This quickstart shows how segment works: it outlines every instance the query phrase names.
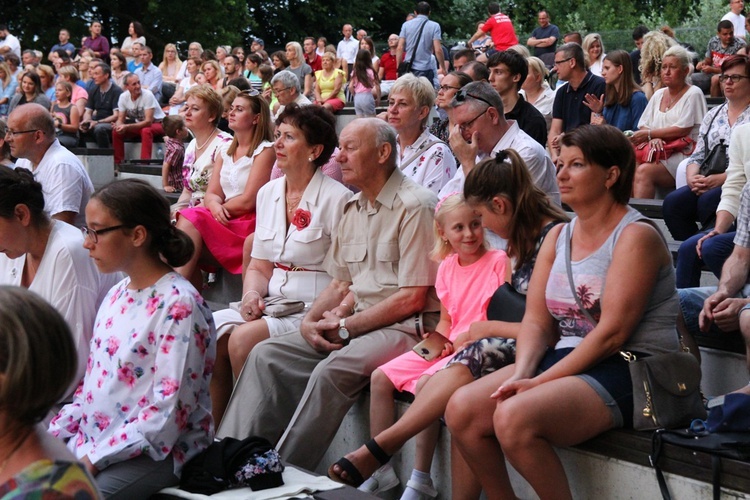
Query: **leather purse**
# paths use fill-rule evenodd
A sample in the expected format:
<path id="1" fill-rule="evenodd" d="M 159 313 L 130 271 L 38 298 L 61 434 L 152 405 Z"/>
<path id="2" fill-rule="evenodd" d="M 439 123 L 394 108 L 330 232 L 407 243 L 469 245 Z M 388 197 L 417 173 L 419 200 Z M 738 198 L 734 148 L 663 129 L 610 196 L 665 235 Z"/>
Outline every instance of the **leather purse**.
<path id="1" fill-rule="evenodd" d="M 685 155 L 692 154 L 695 146 L 695 142 L 690 136 L 686 136 L 663 143 L 663 150 L 659 150 L 652 148 L 649 142 L 642 143 L 635 147 L 636 165 L 644 163 L 653 163 L 657 161 L 666 160 L 671 157 L 674 153 L 681 153 Z"/>
<path id="2" fill-rule="evenodd" d="M 706 411 L 704 407 L 700 390 L 701 372 L 700 366 L 695 356 L 685 351 L 650 356 L 639 359 L 632 352 L 620 351 L 623 358 L 628 361 L 633 387 L 633 401 L 634 405 L 633 426 L 635 430 L 673 429 L 687 426 L 695 419 L 702 419 L 706 417 Z"/>

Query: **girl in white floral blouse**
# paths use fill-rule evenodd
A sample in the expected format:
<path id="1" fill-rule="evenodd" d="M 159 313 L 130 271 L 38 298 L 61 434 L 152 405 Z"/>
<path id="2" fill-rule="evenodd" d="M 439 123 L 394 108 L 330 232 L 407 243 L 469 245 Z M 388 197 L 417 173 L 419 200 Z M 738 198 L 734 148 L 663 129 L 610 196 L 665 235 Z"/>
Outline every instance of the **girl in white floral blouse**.
<path id="1" fill-rule="evenodd" d="M 189 238 L 170 224 L 169 205 L 163 197 L 146 183 L 136 180 L 123 180 L 105 186 L 93 195 L 86 209 L 85 246 L 102 273 L 121 271 L 128 276 L 109 291 L 97 314 L 85 376 L 71 404 L 65 405 L 49 426 L 52 434 L 67 441 L 68 447 L 96 478 L 99 487 L 107 498 L 147 498 L 164 487 L 176 484 L 183 464 L 210 444 L 214 435 L 208 387 L 215 357 L 215 331 L 210 311 L 194 287 L 172 269 L 190 259 L 194 247 Z"/>

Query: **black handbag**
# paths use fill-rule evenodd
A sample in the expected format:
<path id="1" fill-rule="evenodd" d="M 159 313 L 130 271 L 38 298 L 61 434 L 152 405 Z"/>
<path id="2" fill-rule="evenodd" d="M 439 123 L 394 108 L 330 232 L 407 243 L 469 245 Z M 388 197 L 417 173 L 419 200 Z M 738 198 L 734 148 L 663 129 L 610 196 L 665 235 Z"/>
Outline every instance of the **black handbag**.
<path id="1" fill-rule="evenodd" d="M 488 304 L 487 311 L 487 319 L 493 321 L 503 321 L 513 323 L 518 323 L 522 321 L 525 312 L 526 296 L 518 292 L 508 283 L 503 283 L 494 293 Z"/>
<path id="2" fill-rule="evenodd" d="M 674 428 L 683 427 L 696 418 L 705 418 L 706 414 L 700 390 L 701 371 L 699 361 L 691 354 L 685 351 L 648 356 L 638 359 L 631 352 L 619 352 L 628 363 L 632 381 L 634 410 L 633 425 L 634 430 L 651 430 L 661 428 Z M 583 306 L 577 293 L 572 273 L 570 250 L 571 243 L 570 223 L 566 228 L 566 266 L 570 287 L 579 309 L 594 326 L 598 323 Z"/>
<path id="3" fill-rule="evenodd" d="M 411 57 L 409 61 L 404 61 L 400 62 L 397 68 L 397 73 L 399 77 L 412 72 L 412 63 L 414 59 L 425 26 L 429 19 L 426 19 L 422 24 L 418 33 L 414 47 L 412 51 Z"/>
<path id="4" fill-rule="evenodd" d="M 704 152 L 707 152 L 699 167 L 699 174 L 705 176 L 724 173 L 728 166 L 728 144 L 725 143 L 724 139 L 720 139 L 719 143 L 712 149 L 708 152 L 708 143 L 707 136 L 715 119 L 719 112 L 717 111 L 710 123 L 707 133 L 703 136 L 704 148 Z"/>

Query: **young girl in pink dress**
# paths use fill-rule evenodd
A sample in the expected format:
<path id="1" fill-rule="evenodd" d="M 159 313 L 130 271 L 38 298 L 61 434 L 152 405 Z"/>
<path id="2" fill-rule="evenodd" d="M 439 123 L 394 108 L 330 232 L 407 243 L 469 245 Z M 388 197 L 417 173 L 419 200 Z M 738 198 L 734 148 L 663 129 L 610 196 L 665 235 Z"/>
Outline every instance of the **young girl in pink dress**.
<path id="1" fill-rule="evenodd" d="M 435 287 L 441 302 L 441 318 L 435 330 L 451 341 L 437 359 L 427 361 L 412 351 L 406 353 L 379 367 L 371 376 L 371 392 L 370 411 L 371 435 L 375 436 L 395 422 L 393 389 L 417 394 L 429 377 L 444 367 L 468 339 L 465 334 L 473 322 L 486 321 L 487 304 L 497 288 L 510 279 L 511 266 L 504 251 L 489 249 L 485 242 L 481 218 L 465 201 L 461 193 L 451 193 L 437 204 L 434 224 L 436 241 L 432 256 L 440 261 Z M 439 421 L 417 435 L 415 467 L 402 499 L 423 498 L 424 493 L 432 497 L 436 496 L 429 474 L 439 431 Z"/>

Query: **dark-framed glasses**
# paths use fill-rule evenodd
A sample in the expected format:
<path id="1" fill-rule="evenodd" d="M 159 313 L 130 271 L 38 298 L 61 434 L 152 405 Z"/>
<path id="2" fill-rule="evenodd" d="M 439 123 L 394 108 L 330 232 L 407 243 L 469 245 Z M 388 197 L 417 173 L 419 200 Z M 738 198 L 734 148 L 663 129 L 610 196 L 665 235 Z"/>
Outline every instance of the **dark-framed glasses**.
<path id="1" fill-rule="evenodd" d="M 82 226 L 81 229 L 85 239 L 86 237 L 94 243 L 98 243 L 98 236 L 120 229 L 127 227 L 121 224 L 121 225 L 112 226 L 95 230 L 86 226 Z"/>
<path id="2" fill-rule="evenodd" d="M 733 84 L 737 84 L 740 80 L 750 78 L 750 77 L 744 75 L 736 74 L 731 75 L 721 74 L 719 77 L 719 82 L 724 84 L 727 80 L 731 80 Z"/>

